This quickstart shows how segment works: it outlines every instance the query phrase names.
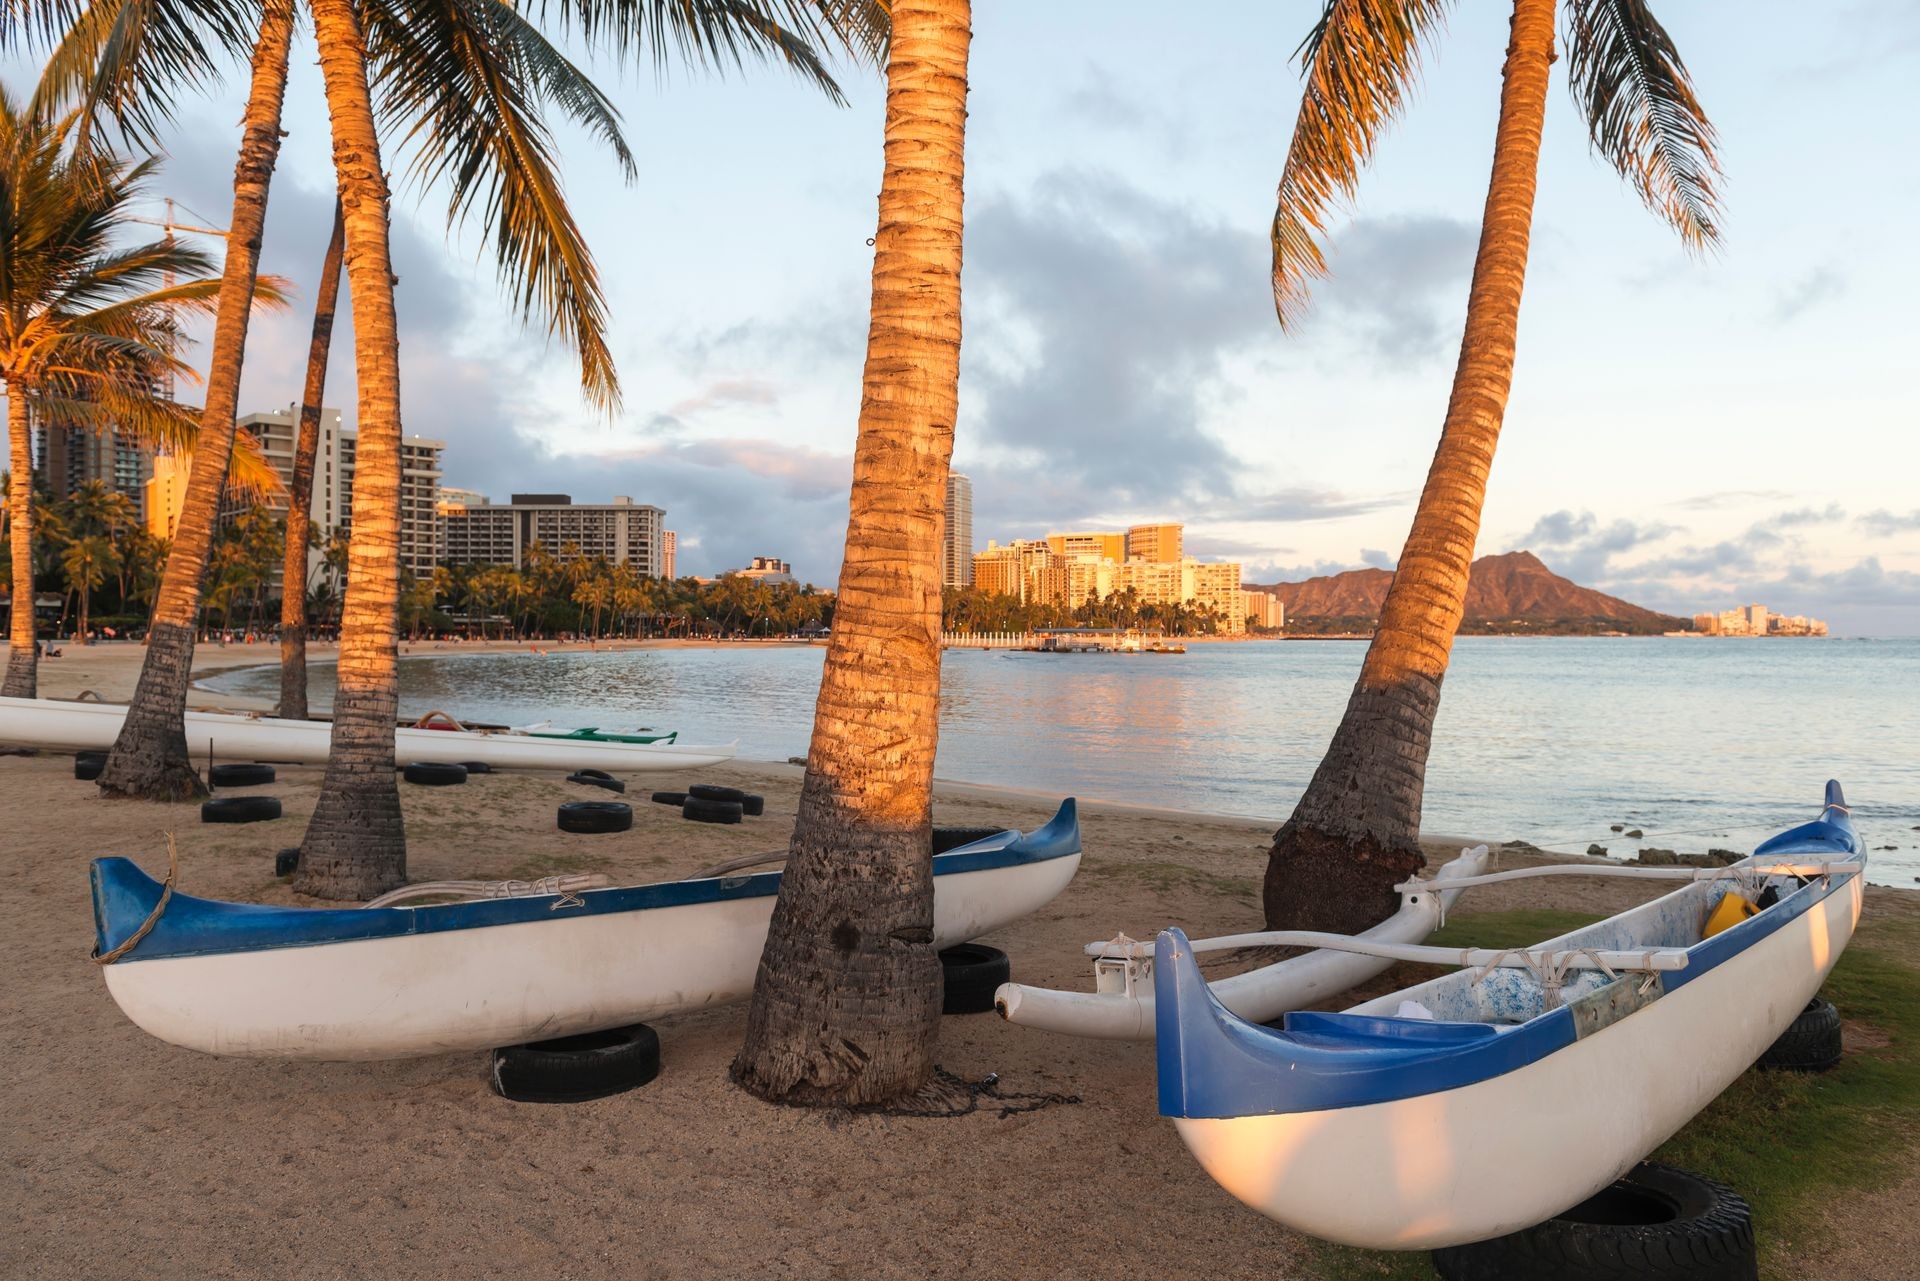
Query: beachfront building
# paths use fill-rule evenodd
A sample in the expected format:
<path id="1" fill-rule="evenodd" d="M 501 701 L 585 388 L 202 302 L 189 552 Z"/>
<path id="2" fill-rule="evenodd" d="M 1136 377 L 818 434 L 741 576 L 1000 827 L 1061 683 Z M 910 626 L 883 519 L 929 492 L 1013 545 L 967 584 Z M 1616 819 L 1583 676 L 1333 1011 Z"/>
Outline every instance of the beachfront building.
<path id="1" fill-rule="evenodd" d="M 671 530 L 662 530 L 662 548 L 661 577 L 670 580 L 676 578 L 677 542 L 677 533 Z"/>
<path id="2" fill-rule="evenodd" d="M 1829 627 L 1825 621 L 1802 615 L 1785 616 L 1771 613 L 1766 605 L 1753 604 L 1721 612 L 1696 614 L 1692 620 L 1694 631 L 1710 635 L 1733 636 L 1826 636 Z"/>
<path id="3" fill-rule="evenodd" d="M 723 571 L 721 577 L 732 575 L 770 584 L 783 583 L 791 584 L 796 583 L 789 562 L 773 557 L 755 556 L 747 568 Z"/>
<path id="4" fill-rule="evenodd" d="M 1250 628 L 1279 631 L 1285 628 L 1285 604 L 1275 593 L 1262 590 L 1244 590 L 1240 593 L 1242 602 L 1241 612 Z"/>
<path id="5" fill-rule="evenodd" d="M 1183 559 L 1183 525 L 1176 523 L 1161 523 L 1130 526 L 1126 533 L 1126 559 L 1161 563 L 1178 562 Z"/>
<path id="6" fill-rule="evenodd" d="M 530 550 L 537 543 L 554 559 L 603 558 L 614 564 L 631 563 L 646 577 L 664 577 L 664 510 L 648 504 L 636 504 L 630 496 L 617 496 L 608 504 L 574 504 L 570 495 L 550 493 L 513 493 L 506 504 L 440 502 L 438 512 L 442 562 L 454 564 L 491 564 L 523 568 Z"/>
<path id="7" fill-rule="evenodd" d="M 1124 561 L 1127 557 L 1125 534 L 1118 532 L 1083 531 L 1067 533 L 1050 533 L 1045 540 L 1056 554 L 1065 557 L 1090 557 L 1096 560 Z"/>
<path id="8" fill-rule="evenodd" d="M 1044 540 L 1017 540 L 1003 547 L 990 539 L 987 550 L 973 557 L 975 588 L 986 593 L 1010 596 L 1024 602 L 1047 602 L 1073 605 L 1102 600 L 1117 593 L 1130 593 L 1138 605 L 1186 605 L 1218 614 L 1228 632 L 1244 632 L 1246 625 L 1241 588 L 1242 566 L 1238 563 L 1204 563 L 1187 555 L 1173 561 L 1119 560 L 1098 554 L 1108 545 L 1090 540 L 1116 536 L 1059 533 Z"/>
<path id="9" fill-rule="evenodd" d="M 444 441 L 406 435 L 402 442 L 402 518 L 400 554 L 404 572 L 416 578 L 430 578 L 439 559 L 439 529 L 437 511 Z M 308 515 L 325 537 L 350 534 L 359 432 L 344 428 L 338 409 L 322 408 Z M 292 485 L 301 406 L 295 403 L 280 411 L 248 414 L 237 420 L 236 427 L 251 436 L 261 456 L 279 477 L 283 492 L 260 499 L 228 493 L 222 499 L 218 521 L 227 525 L 259 501 L 278 516 L 286 514 Z M 318 548 L 310 551 L 309 574 L 321 564 L 324 554 Z"/>
<path id="10" fill-rule="evenodd" d="M 144 522 L 149 533 L 157 539 L 171 540 L 176 530 L 182 509 L 191 468 L 191 455 L 162 455 L 155 456 L 152 462 L 152 473 L 144 485 Z"/>
<path id="11" fill-rule="evenodd" d="M 945 499 L 945 526 L 942 540 L 941 581 L 943 587 L 964 588 L 973 585 L 973 546 L 972 491 L 970 478 L 963 474 L 950 471 L 947 481 Z"/>
<path id="12" fill-rule="evenodd" d="M 115 428 L 99 431 L 83 426 L 68 426 L 41 420 L 36 410 L 29 434 L 29 447 L 34 477 L 57 498 L 68 498 L 89 482 L 97 481 L 130 499 L 144 521 L 146 483 L 151 475 L 152 456 Z"/>

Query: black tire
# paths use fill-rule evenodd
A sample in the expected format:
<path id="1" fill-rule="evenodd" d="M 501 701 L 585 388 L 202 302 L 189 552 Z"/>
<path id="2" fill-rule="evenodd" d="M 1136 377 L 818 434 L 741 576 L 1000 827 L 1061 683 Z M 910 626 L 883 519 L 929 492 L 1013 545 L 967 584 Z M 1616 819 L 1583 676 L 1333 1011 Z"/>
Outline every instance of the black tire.
<path id="1" fill-rule="evenodd" d="M 232 764 L 217 764 L 211 767 L 207 781 L 213 787 L 241 787 L 263 785 L 273 783 L 276 778 L 276 771 L 271 765 L 259 764 L 236 763 Z"/>
<path id="2" fill-rule="evenodd" d="M 651 794 L 649 799 L 652 803 L 670 805 L 677 807 L 682 806 L 687 798 L 687 792 L 657 791 Z"/>
<path id="3" fill-rule="evenodd" d="M 84 749 L 75 753 L 75 760 L 80 761 L 92 761 L 104 763 L 110 754 L 108 750 L 90 749 Z"/>
<path id="4" fill-rule="evenodd" d="M 287 877 L 297 873 L 300 854 L 300 847 L 291 847 L 277 852 L 275 856 L 275 877 Z"/>
<path id="5" fill-rule="evenodd" d="M 105 763 L 104 758 L 96 759 L 82 756 L 75 759 L 74 768 L 74 777 L 79 780 L 97 780 L 103 771 Z"/>
<path id="6" fill-rule="evenodd" d="M 764 797 L 754 794 L 746 794 L 741 801 L 743 815 L 756 817 L 764 815 Z"/>
<path id="7" fill-rule="evenodd" d="M 1002 828 L 942 827 L 937 826 L 932 829 L 932 853 L 938 855 L 985 838 L 998 835 L 1007 829 Z"/>
<path id="8" fill-rule="evenodd" d="M 943 998 L 942 1013 L 946 1015 L 964 1015 L 993 1011 L 996 988 L 1010 980 L 1010 963 L 1006 954 L 992 947 L 975 943 L 963 943 L 939 952 L 943 970 Z"/>
<path id="9" fill-rule="evenodd" d="M 687 790 L 687 796 L 712 801 L 743 803 L 749 794 L 740 789 L 714 785 L 692 785 Z"/>
<path id="10" fill-rule="evenodd" d="M 742 821 L 743 811 L 741 803 L 737 801 L 707 799 L 689 795 L 682 805 L 682 817 L 691 821 L 721 824 L 736 824 Z"/>
<path id="11" fill-rule="evenodd" d="M 484 761 L 471 761 L 462 763 L 462 767 L 471 775 L 478 774 L 489 774 L 495 772 L 493 765 Z"/>
<path id="12" fill-rule="evenodd" d="M 282 818 L 282 803 L 278 797 L 251 795 L 212 798 L 204 802 L 201 808 L 202 821 L 206 823 L 248 823 Z"/>
<path id="13" fill-rule="evenodd" d="M 557 821 L 559 830 L 580 833 L 615 833 L 629 830 L 633 823 L 631 806 L 622 802 L 581 801 L 564 803 L 558 807 Z"/>
<path id="14" fill-rule="evenodd" d="M 1746 1201 L 1724 1184 L 1666 1166 L 1644 1162 L 1596 1196 L 1544 1223 L 1493 1240 L 1433 1251 L 1434 1267 L 1446 1281 L 1647 1281 L 1755 1281 L 1758 1275 L 1751 1213 Z"/>
<path id="15" fill-rule="evenodd" d="M 450 763 L 426 762 L 413 762 L 404 767 L 403 776 L 406 782 L 426 786 L 442 786 L 464 784 L 469 774 L 464 766 Z"/>
<path id="16" fill-rule="evenodd" d="M 660 1072 L 660 1047 L 657 1034 L 645 1024 L 636 1025 L 494 1050 L 491 1057 L 491 1086 L 497 1094 L 512 1101 L 544 1103 L 580 1102 L 623 1093 L 653 1080 Z"/>
<path id="17" fill-rule="evenodd" d="M 1758 1060 L 1758 1066 L 1765 1069 L 1815 1072 L 1828 1070 L 1838 1065 L 1844 1055 L 1841 1023 L 1837 1010 L 1831 1002 L 1816 995 L 1788 1028 Z"/>
<path id="18" fill-rule="evenodd" d="M 567 776 L 566 782 L 596 787 L 618 793 L 624 793 L 627 785 L 622 781 L 596 771 L 578 771 Z"/>

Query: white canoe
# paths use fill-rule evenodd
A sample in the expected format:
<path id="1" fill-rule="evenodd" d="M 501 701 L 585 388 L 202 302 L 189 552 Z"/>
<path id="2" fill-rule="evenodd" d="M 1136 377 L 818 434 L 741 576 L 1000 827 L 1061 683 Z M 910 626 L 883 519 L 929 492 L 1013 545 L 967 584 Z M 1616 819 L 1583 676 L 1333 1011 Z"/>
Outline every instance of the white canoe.
<path id="1" fill-rule="evenodd" d="M 537 736 L 521 731 L 440 730 L 396 728 L 396 759 L 401 762 L 485 763 L 501 768 L 571 770 L 594 768 L 632 772 L 696 769 L 728 761 L 736 754 L 733 744 L 707 746 L 672 743 L 624 743 Z M 329 722 L 287 720 L 268 716 L 188 710 L 185 714 L 185 732 L 190 753 L 199 761 L 210 751 L 216 761 L 255 761 L 324 764 L 329 756 L 332 728 Z M 127 712 L 125 705 L 40 699 L 0 698 L 0 742 L 66 750 L 110 749 L 117 737 Z"/>
<path id="2" fill-rule="evenodd" d="M 1802 1011 L 1848 943 L 1861 912 L 1864 857 L 1836 784 L 1820 819 L 1772 838 L 1747 860 L 1638 908 L 1526 950 L 1533 966 L 1566 967 L 1558 1002 L 1527 967 L 1463 970 L 1335 1014 L 1290 1014 L 1282 1031 L 1244 1022 L 1211 998 L 1183 935 L 1161 934 L 1156 968 L 1160 1107 L 1199 1162 L 1227 1191 L 1270 1218 L 1330 1241 L 1377 1249 L 1427 1249 L 1488 1239 L 1547 1220 L 1597 1193 L 1660 1145 L 1756 1061 Z M 1704 921 L 1725 893 L 1773 882 L 1779 899 L 1739 924 L 1703 940 Z M 1613 978 L 1580 954 L 1589 949 L 1621 970 L 1621 952 L 1641 952 L 1643 968 Z M 1766 872 L 1768 865 L 1796 865 L 1806 880 Z"/>
<path id="3" fill-rule="evenodd" d="M 1087 952 L 1094 957 L 1095 992 L 1087 993 L 1009 983 L 996 990 L 997 1011 L 1010 1022 L 1068 1035 L 1119 1041 L 1154 1038 L 1153 943 L 1122 938 L 1109 943 L 1088 945 Z M 1226 1009 L 1251 1022 L 1263 1023 L 1368 981 L 1394 963 L 1390 957 L 1318 949 L 1208 984 L 1214 996 Z M 1379 943 L 1418 943 L 1439 927 L 1461 888 L 1407 891 L 1395 915 L 1355 937 Z M 1465 850 L 1436 873 L 1434 885 L 1483 873 L 1489 857 L 1486 845 Z"/>
<path id="4" fill-rule="evenodd" d="M 325 910 L 217 902 L 174 893 L 148 934 L 103 971 L 110 994 L 133 1022 L 162 1041 L 218 1055 L 331 1060 L 389 1059 L 506 1046 L 639 1022 L 744 999 L 751 991 L 782 874 L 773 873 L 431 906 Z M 1067 885 L 1080 862 L 1080 838 L 1074 802 L 1068 799 L 1050 823 L 1030 834 L 1003 832 L 933 857 L 936 945 L 943 948 L 993 931 L 1045 905 Z M 91 867 L 99 956 L 134 936 L 161 898 L 162 886 L 125 858 L 103 858 Z"/>

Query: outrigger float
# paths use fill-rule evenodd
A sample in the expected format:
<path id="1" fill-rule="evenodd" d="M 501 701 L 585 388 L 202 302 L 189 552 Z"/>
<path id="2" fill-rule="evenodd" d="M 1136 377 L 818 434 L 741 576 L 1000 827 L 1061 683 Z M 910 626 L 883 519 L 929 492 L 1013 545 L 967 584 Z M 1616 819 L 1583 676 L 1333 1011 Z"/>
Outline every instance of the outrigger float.
<path id="1" fill-rule="evenodd" d="M 1085 946 L 1094 963 L 1094 992 L 1081 992 L 1010 983 L 1000 986 L 995 995 L 996 1010 L 1010 1022 L 1063 1034 L 1099 1039 L 1127 1040 L 1150 1039 L 1155 1035 L 1154 942 L 1121 937 Z M 1233 1013 L 1257 1024 L 1368 982 L 1397 959 L 1388 951 L 1332 950 L 1322 948 L 1210 983 L 1212 996 Z M 1432 881 L 1405 889 L 1399 911 L 1354 939 L 1379 946 L 1420 943 L 1439 927 L 1466 884 L 1485 870 L 1489 857 L 1487 846 L 1472 847 L 1439 869 Z M 1220 951 L 1259 944 L 1256 936 L 1230 936 L 1194 942 L 1197 951 Z"/>
<path id="2" fill-rule="evenodd" d="M 467 728 L 443 713 L 432 713 L 413 726 L 395 727 L 396 759 L 405 762 L 453 763 L 484 762 L 495 767 L 558 770 L 593 768 L 634 772 L 696 769 L 723 763 L 735 755 L 734 744 L 703 746 L 677 743 L 675 735 L 653 736 L 604 734 L 597 730 L 568 733 L 535 726 L 532 730 Z M 263 715 L 188 710 L 185 714 L 185 734 L 191 752 L 228 760 L 324 764 L 330 755 L 331 722 L 286 719 Z M 104 750 L 112 748 L 126 716 L 125 705 L 45 699 L 0 698 L 0 742 L 67 750 Z"/>
<path id="3" fill-rule="evenodd" d="M 1820 818 L 1772 837 L 1741 863 L 1718 869 L 1551 866 L 1460 879 L 1456 887 L 1543 875 L 1598 874 L 1693 882 L 1652 902 L 1527 949 L 1399 948 L 1465 969 L 1335 1013 L 1292 1013 L 1280 1030 L 1246 1021 L 1209 993 L 1186 935 L 1169 929 L 1156 940 L 1154 969 L 1160 1109 L 1207 1172 L 1233 1195 L 1270 1218 L 1330 1241 L 1378 1249 L 1427 1249 L 1488 1239 L 1549 1219 L 1601 1190 L 1672 1135 L 1761 1056 L 1805 1007 L 1846 947 L 1861 913 L 1865 856 L 1838 783 L 1829 783 Z M 1275 933 L 1242 938 L 1273 945 L 1354 948 L 1357 941 L 1333 935 Z"/>
<path id="4" fill-rule="evenodd" d="M 99 957 L 109 991 L 124 1013 L 148 1033 L 176 1045 L 218 1055 L 329 1060 L 391 1059 L 512 1045 L 615 1027 L 745 999 L 752 988 L 782 873 L 706 877 L 637 887 L 566 890 L 443 905 L 313 909 L 221 902 L 176 893 L 123 857 L 95 859 L 91 873 Z M 933 856 L 935 944 L 942 949 L 993 931 L 1042 907 L 1065 888 L 1079 865 L 1081 842 L 1075 803 L 1069 798 L 1046 825 L 1028 834 L 1008 830 Z"/>

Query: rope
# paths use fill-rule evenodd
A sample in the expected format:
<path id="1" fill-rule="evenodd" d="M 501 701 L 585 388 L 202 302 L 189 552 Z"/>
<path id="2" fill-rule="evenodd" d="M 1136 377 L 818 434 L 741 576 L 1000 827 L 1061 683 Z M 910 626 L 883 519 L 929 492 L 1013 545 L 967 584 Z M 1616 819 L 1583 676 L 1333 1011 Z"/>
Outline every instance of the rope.
<path id="1" fill-rule="evenodd" d="M 162 892 L 155 906 L 137 930 L 121 944 L 104 955 L 93 953 L 90 959 L 102 966 L 114 963 L 134 948 L 156 925 L 169 903 L 177 876 L 178 868 L 177 851 L 173 835 L 169 832 L 167 838 L 170 866 L 162 888 Z"/>

